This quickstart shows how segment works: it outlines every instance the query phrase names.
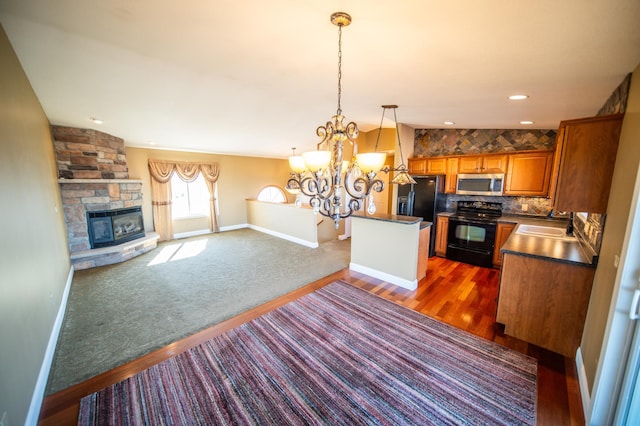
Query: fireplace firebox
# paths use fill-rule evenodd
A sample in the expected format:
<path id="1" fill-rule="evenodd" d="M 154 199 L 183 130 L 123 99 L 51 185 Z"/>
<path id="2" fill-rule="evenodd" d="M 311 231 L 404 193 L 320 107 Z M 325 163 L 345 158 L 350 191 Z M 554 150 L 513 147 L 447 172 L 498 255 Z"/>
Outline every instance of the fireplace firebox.
<path id="1" fill-rule="evenodd" d="M 141 206 L 129 208 L 87 212 L 87 217 L 88 231 L 90 244 L 92 249 L 113 246 L 145 236 Z"/>

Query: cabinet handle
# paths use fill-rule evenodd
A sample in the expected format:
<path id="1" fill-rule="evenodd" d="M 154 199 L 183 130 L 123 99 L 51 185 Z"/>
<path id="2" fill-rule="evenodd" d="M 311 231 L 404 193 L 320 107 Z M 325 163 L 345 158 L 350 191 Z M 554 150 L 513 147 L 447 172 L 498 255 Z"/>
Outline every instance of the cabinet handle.
<path id="1" fill-rule="evenodd" d="M 640 314 L 638 311 L 639 304 L 640 300 L 640 289 L 636 289 L 634 292 L 629 314 L 629 318 L 632 320 L 636 320 L 640 318 Z"/>

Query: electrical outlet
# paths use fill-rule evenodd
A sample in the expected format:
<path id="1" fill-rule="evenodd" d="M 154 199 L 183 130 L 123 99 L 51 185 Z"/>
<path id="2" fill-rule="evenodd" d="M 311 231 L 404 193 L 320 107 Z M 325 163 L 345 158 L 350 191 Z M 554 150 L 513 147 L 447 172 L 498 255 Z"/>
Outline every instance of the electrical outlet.
<path id="1" fill-rule="evenodd" d="M 526 212 L 527 210 L 528 212 L 528 204 L 522 204 L 521 207 L 522 211 Z"/>

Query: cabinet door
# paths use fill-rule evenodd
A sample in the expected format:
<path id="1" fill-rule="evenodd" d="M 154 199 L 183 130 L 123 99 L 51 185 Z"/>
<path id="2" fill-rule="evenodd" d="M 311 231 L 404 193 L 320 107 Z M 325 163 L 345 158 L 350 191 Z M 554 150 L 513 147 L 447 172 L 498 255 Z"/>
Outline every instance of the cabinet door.
<path id="1" fill-rule="evenodd" d="M 507 169 L 507 163 L 508 155 L 489 155 L 483 157 L 482 166 L 482 173 L 505 173 Z"/>
<path id="2" fill-rule="evenodd" d="M 480 173 L 482 170 L 482 156 L 463 156 L 459 157 L 458 168 L 458 173 Z"/>
<path id="3" fill-rule="evenodd" d="M 577 212 L 606 213 L 611 183 L 616 157 L 622 123 L 623 114 L 597 117 L 586 119 L 565 121 L 560 124 L 564 129 L 561 148 L 558 178 L 554 202 L 554 208 L 560 211 Z"/>
<path id="4" fill-rule="evenodd" d="M 508 156 L 504 153 L 499 155 L 471 156 L 463 156 L 459 157 L 459 162 L 458 173 L 506 173 L 507 161 Z"/>
<path id="5" fill-rule="evenodd" d="M 547 196 L 549 192 L 549 185 L 551 178 L 553 152 L 549 151 L 547 152 L 541 152 L 512 154 L 509 156 L 507 173 L 504 191 L 505 195 L 516 196 L 514 195 L 529 196 Z"/>
<path id="6" fill-rule="evenodd" d="M 408 170 L 410 174 L 426 174 L 426 159 L 422 158 L 417 158 L 411 159 L 412 158 L 408 159 Z"/>
<path id="7" fill-rule="evenodd" d="M 451 157 L 451 158 L 447 158 L 446 165 L 445 189 L 445 193 L 450 194 L 456 192 L 457 180 L 459 157 Z"/>
<path id="8" fill-rule="evenodd" d="M 427 174 L 442 175 L 446 174 L 446 169 L 447 165 L 446 158 L 437 158 L 433 159 L 427 159 Z"/>
<path id="9" fill-rule="evenodd" d="M 545 348 L 568 357 L 574 357 L 581 340 L 595 269 L 591 267 L 575 265 L 513 254 L 505 253 L 502 268 L 496 321 L 505 325 L 505 334 Z"/>
<path id="10" fill-rule="evenodd" d="M 449 218 L 446 216 L 437 216 L 437 220 L 436 239 L 435 247 L 436 255 L 442 257 L 446 257 L 447 244 L 448 224 Z"/>
<path id="11" fill-rule="evenodd" d="M 501 257 L 500 249 L 504 244 L 514 229 L 516 225 L 515 223 L 498 223 L 496 228 L 495 245 L 493 259 L 493 263 L 495 267 L 499 267 L 502 263 L 502 255 Z"/>

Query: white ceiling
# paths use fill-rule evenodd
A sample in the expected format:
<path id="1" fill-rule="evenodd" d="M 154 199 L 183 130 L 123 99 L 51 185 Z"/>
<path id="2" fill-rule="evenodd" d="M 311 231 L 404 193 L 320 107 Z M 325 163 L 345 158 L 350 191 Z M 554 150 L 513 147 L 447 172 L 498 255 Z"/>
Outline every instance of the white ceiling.
<path id="1" fill-rule="evenodd" d="M 523 128 L 519 120 L 535 120 L 534 128 L 557 128 L 559 120 L 595 115 L 614 89 L 640 63 L 640 0 L 401 0 L 396 2 L 357 0 L 182 0 L 0 0 L 0 20 L 51 123 L 96 129 L 125 139 L 125 145 L 285 158 L 293 145 L 302 151 L 316 147 L 315 129 L 335 114 L 337 106 L 337 57 L 338 29 L 328 21 L 332 12 L 345 11 L 354 18 L 351 25 L 343 29 L 342 104 L 343 114 L 365 131 L 379 127 L 383 104 L 398 104 L 398 120 L 414 128 L 443 128 L 445 119 L 454 121 L 457 128 Z M 530 94 L 530 99 L 516 103 L 506 99 L 512 93 Z M 98 117 L 105 122 L 96 126 L 88 117 Z M 394 126 L 388 111 L 385 127 Z"/>

